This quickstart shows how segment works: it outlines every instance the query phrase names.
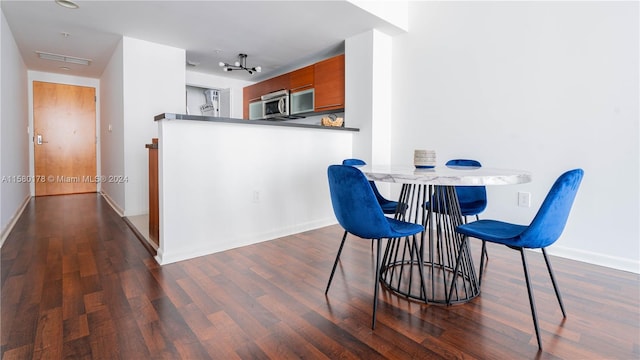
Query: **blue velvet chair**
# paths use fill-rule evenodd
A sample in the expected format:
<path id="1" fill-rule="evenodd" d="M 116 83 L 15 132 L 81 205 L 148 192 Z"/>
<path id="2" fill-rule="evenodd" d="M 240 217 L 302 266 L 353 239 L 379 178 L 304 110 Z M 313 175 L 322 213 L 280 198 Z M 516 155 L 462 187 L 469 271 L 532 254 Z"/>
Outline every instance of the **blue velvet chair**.
<path id="1" fill-rule="evenodd" d="M 375 272 L 374 296 L 372 318 L 372 329 L 375 329 L 376 314 L 380 274 L 381 238 L 397 238 L 411 236 L 424 231 L 424 227 L 421 225 L 402 221 L 391 218 L 385 216 L 368 181 L 363 173 L 356 168 L 348 165 L 330 165 L 327 171 L 331 200 L 335 215 L 339 223 L 345 230 L 331 273 L 325 292 L 325 296 L 329 289 L 345 242 L 347 233 L 350 233 L 364 239 L 372 239 L 377 245 Z"/>
<path id="2" fill-rule="evenodd" d="M 487 201 L 486 186 L 455 186 L 456 192 L 460 206 L 461 213 L 464 217 L 465 224 L 467 221 L 467 216 L 475 216 L 476 220 L 479 220 L 479 214 L 485 210 L 487 205 Z M 444 165 L 449 166 L 478 167 L 482 166 L 480 162 L 476 160 L 466 159 L 451 159 Z M 481 255 L 488 260 L 488 255 L 485 247 L 484 246 Z"/>
<path id="3" fill-rule="evenodd" d="M 487 205 L 487 201 L 486 186 L 456 186 L 455 188 L 459 203 L 461 214 L 464 218 L 464 222 L 467 223 L 467 216 L 475 216 L 476 220 L 479 220 L 479 214 L 485 210 Z M 454 159 L 447 161 L 446 166 L 454 166 L 463 167 L 478 168 L 482 166 L 480 162 L 476 160 L 466 159 Z M 488 255 L 485 247 L 483 247 L 481 256 L 485 257 L 488 261 Z M 439 207 L 434 206 L 434 211 L 439 212 Z M 429 203 L 426 203 L 424 207 L 429 208 Z M 440 190 L 436 189 L 436 193 Z"/>
<path id="4" fill-rule="evenodd" d="M 574 169 L 563 174 L 556 180 L 531 223 L 527 226 L 508 223 L 496 220 L 480 220 L 458 226 L 455 230 L 464 236 L 462 249 L 470 237 L 483 240 L 483 250 L 488 242 L 501 244 L 520 252 L 521 256 L 538 346 L 542 349 L 536 310 L 524 249 L 541 249 L 563 316 L 566 316 L 560 293 L 545 248 L 553 244 L 560 236 L 563 231 L 584 173 L 582 169 Z M 454 275 L 458 270 L 462 251 L 460 251 L 454 271 Z M 480 267 L 480 282 L 482 281 L 483 257 Z M 449 295 L 450 296 L 454 286 L 452 286 Z"/>
<path id="5" fill-rule="evenodd" d="M 478 214 L 479 214 L 485 210 L 487 205 L 487 198 L 485 186 L 455 186 L 456 192 L 459 202 L 462 215 L 465 216 L 465 221 L 467 216 L 476 216 L 476 220 L 479 220 Z M 477 168 L 481 167 L 481 163 L 479 161 L 466 159 L 455 159 L 447 161 L 446 166 L 477 167 Z"/>
<path id="6" fill-rule="evenodd" d="M 371 187 L 375 195 L 377 200 L 385 214 L 395 214 L 399 202 L 389 200 L 383 197 L 379 192 L 376 185 L 373 181 L 369 181 Z M 351 158 L 353 159 L 347 159 L 343 160 L 342 164 L 350 166 L 359 166 L 366 165 L 366 162 L 360 159 Z"/>

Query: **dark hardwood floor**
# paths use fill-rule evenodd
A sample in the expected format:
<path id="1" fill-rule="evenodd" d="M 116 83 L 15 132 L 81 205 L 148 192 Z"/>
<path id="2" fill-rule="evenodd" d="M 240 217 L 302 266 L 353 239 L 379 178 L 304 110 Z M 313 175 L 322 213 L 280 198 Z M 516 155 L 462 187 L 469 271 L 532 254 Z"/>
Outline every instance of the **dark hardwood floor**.
<path id="1" fill-rule="evenodd" d="M 468 303 L 451 307 L 413 303 L 382 289 L 375 331 L 370 328 L 373 287 L 373 256 L 369 241 L 349 236 L 328 297 L 323 294 L 343 230 L 337 225 L 160 267 L 122 219 L 96 194 L 43 197 L 31 201 L 1 250 L 1 347 L 3 359 L 61 358 L 80 359 L 419 359 L 441 358 L 478 359 L 640 359 L 639 275 L 552 257 L 554 268 L 569 317 L 563 319 L 540 254 L 530 253 L 529 259 L 536 298 L 544 351 L 538 351 L 518 252 L 492 245 L 481 296 Z M 479 256 L 478 244 L 474 241 L 473 255 Z"/>

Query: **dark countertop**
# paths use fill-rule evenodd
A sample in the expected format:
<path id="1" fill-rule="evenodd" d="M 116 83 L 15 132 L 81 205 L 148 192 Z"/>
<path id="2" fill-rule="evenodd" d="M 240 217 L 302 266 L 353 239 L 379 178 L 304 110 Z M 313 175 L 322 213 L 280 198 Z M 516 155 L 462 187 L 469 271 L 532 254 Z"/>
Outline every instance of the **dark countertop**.
<path id="1" fill-rule="evenodd" d="M 196 115 L 168 113 L 162 113 L 154 117 L 154 121 L 165 120 L 181 120 L 204 121 L 224 123 L 231 123 L 253 125 L 278 126 L 317 129 L 327 130 L 350 131 L 359 132 L 358 128 L 324 126 L 307 124 L 291 123 L 284 120 L 249 120 L 234 118 L 217 117 Z"/>

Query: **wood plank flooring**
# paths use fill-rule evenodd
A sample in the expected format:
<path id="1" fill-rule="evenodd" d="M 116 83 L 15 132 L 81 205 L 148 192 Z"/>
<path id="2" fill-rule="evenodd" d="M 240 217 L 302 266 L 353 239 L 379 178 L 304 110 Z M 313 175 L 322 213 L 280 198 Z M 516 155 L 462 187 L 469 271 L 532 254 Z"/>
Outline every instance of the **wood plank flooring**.
<path id="1" fill-rule="evenodd" d="M 640 359 L 640 296 L 638 275 L 555 257 L 551 257 L 569 317 L 563 319 L 540 254 L 529 254 L 544 351 L 538 351 L 518 253 L 501 246 L 489 246 L 489 260 L 481 295 L 469 303 L 456 306 L 422 305 L 381 290 L 376 330 L 370 329 L 374 258 L 369 241 L 349 236 L 328 297 L 323 293 L 343 231 L 337 225 L 160 267 L 121 218 L 96 194 L 33 198 L 1 250 L 1 347 L 3 359 L 447 359 Z M 473 255 L 479 256 L 479 247 L 474 240 Z"/>

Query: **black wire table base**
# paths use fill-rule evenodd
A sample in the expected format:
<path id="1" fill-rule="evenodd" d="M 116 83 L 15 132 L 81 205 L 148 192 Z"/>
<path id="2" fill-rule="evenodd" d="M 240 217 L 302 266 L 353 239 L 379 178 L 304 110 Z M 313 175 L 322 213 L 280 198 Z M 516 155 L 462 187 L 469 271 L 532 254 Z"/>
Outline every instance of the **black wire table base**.
<path id="1" fill-rule="evenodd" d="M 389 289 L 412 300 L 429 303 L 450 305 L 467 302 L 480 294 L 479 284 L 468 243 L 463 243 L 463 236 L 455 232 L 455 227 L 463 223 L 454 186 L 440 186 L 416 184 L 404 184 L 401 191 L 398 210 L 395 217 L 400 220 L 423 224 L 426 232 L 409 237 L 390 239 L 385 248 L 380 271 L 382 283 Z M 458 271 L 454 273 L 456 261 L 459 254 L 462 256 Z"/>

